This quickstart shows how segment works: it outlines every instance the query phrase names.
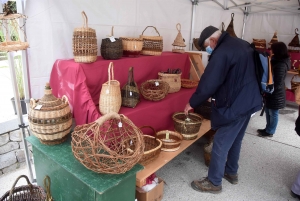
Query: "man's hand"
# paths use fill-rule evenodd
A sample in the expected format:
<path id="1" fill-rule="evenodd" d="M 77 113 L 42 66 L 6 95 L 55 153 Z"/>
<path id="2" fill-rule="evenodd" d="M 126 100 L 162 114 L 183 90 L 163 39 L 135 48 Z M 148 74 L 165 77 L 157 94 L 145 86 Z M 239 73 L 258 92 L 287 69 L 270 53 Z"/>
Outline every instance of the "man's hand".
<path id="1" fill-rule="evenodd" d="M 188 111 L 194 109 L 189 105 L 191 104 L 187 103 L 184 110 L 185 115 L 188 115 Z"/>

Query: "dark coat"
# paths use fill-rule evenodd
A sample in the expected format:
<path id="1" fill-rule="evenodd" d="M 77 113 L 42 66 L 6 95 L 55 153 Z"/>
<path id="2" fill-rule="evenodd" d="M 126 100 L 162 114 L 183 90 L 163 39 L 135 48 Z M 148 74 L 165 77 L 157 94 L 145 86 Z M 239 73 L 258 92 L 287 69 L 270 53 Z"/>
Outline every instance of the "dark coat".
<path id="1" fill-rule="evenodd" d="M 191 97 L 189 102 L 192 108 L 195 108 L 211 97 L 212 97 L 212 104 L 211 123 L 213 130 L 233 122 L 243 116 L 255 113 L 257 111 L 261 110 L 262 106 L 262 97 L 260 93 L 258 84 L 255 73 L 254 60 L 254 53 L 249 43 L 241 39 L 231 37 L 228 33 L 224 32 L 219 39 L 216 47 L 211 55 L 207 66 L 195 92 Z"/>
<path id="2" fill-rule="evenodd" d="M 266 107 L 270 109 L 281 109 L 285 107 L 286 100 L 285 87 L 285 79 L 287 71 L 290 69 L 290 60 L 289 58 L 281 60 L 277 60 L 273 58 L 272 58 L 271 62 L 273 75 L 274 86 L 274 90 L 272 94 L 267 94 L 265 95 Z"/>

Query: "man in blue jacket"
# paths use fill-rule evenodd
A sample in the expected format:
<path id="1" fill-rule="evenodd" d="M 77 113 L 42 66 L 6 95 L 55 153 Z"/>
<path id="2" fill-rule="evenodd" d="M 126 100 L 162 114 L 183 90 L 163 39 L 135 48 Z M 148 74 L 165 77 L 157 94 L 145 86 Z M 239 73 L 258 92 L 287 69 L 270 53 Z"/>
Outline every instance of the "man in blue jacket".
<path id="1" fill-rule="evenodd" d="M 214 138 L 208 174 L 208 177 L 199 180 L 195 180 L 190 184 L 195 190 L 203 192 L 218 193 L 222 191 L 222 179 L 223 177 L 231 183 L 238 184 L 238 163 L 242 141 L 251 115 L 262 108 L 262 99 L 255 73 L 255 68 L 253 56 L 254 52 L 249 43 L 241 39 L 232 37 L 226 32 L 221 33 L 217 28 L 210 26 L 204 29 L 201 34 L 199 40 L 199 46 L 210 54 L 209 62 L 195 92 L 191 97 L 185 108 L 185 113 L 188 114 L 188 111 L 200 105 L 211 97 L 212 106 L 211 121 L 211 128 L 216 131 Z"/>

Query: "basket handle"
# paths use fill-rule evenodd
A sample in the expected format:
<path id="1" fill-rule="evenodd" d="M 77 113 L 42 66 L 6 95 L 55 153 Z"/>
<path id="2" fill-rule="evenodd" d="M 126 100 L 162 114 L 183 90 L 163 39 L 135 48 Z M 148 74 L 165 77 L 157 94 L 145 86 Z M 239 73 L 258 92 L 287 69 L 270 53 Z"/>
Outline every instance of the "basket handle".
<path id="1" fill-rule="evenodd" d="M 177 23 L 176 27 L 179 32 L 181 31 L 181 24 L 179 23 Z"/>
<path id="2" fill-rule="evenodd" d="M 114 73 L 113 66 L 113 62 L 111 62 L 109 63 L 108 72 L 108 80 L 109 78 L 108 82 L 109 80 L 109 84 L 110 86 L 110 81 L 113 80 L 114 80 Z"/>
<path id="3" fill-rule="evenodd" d="M 232 21 L 234 17 L 234 13 L 232 13 L 231 15 L 231 19 Z"/>
<path id="4" fill-rule="evenodd" d="M 28 184 L 30 189 L 30 193 L 32 193 L 33 187 L 33 186 L 30 182 L 27 176 L 26 175 L 22 175 L 18 177 L 14 183 L 10 191 L 9 196 L 9 201 L 13 200 L 12 199 L 11 197 L 14 191 L 16 185 L 19 179 L 23 177 L 24 178 L 27 180 L 27 184 Z"/>
<path id="5" fill-rule="evenodd" d="M 119 113 L 114 112 L 110 112 L 102 116 L 98 119 L 95 121 L 100 126 L 106 121 L 112 119 L 116 119 L 120 120 L 121 119 L 121 115 L 117 114 Z"/>
<path id="6" fill-rule="evenodd" d="M 223 21 L 222 23 L 222 31 L 226 30 L 225 29 L 225 25 Z"/>
<path id="7" fill-rule="evenodd" d="M 160 35 L 157 29 L 155 28 L 157 27 L 151 26 L 147 26 L 142 33 L 143 36 L 144 31 L 149 27 L 153 27 L 158 35 L 160 36 Z"/>
<path id="8" fill-rule="evenodd" d="M 295 29 L 295 34 L 298 35 L 299 35 L 298 32 L 298 28 Z"/>
<path id="9" fill-rule="evenodd" d="M 114 27 L 113 25 L 111 31 L 111 36 L 115 36 L 114 35 L 113 31 Z"/>
<path id="10" fill-rule="evenodd" d="M 156 131 L 153 127 L 149 126 L 142 126 L 140 127 L 139 128 L 139 129 L 146 128 L 150 128 L 154 133 L 154 137 L 156 138 L 157 137 L 156 132 Z"/>
<path id="11" fill-rule="evenodd" d="M 66 95 L 63 95 L 62 97 L 62 101 L 66 104 L 70 103 L 69 102 L 68 99 Z"/>
<path id="12" fill-rule="evenodd" d="M 30 104 L 31 108 L 33 108 L 34 109 L 36 105 L 36 103 L 35 99 L 31 98 L 30 100 Z"/>
<path id="13" fill-rule="evenodd" d="M 82 15 L 84 22 L 83 26 L 84 28 L 88 28 L 88 20 L 87 16 L 84 11 L 82 11 Z"/>

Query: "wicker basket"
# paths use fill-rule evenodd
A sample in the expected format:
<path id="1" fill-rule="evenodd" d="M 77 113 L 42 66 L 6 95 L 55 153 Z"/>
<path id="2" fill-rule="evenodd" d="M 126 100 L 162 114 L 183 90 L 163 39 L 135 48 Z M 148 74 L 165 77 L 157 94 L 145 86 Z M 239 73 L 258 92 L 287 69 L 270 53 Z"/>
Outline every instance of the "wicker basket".
<path id="1" fill-rule="evenodd" d="M 143 135 L 140 129 L 135 126 L 126 116 L 111 112 L 101 117 L 93 123 L 77 126 L 76 126 L 72 135 L 72 142 L 71 140 L 72 151 L 76 159 L 87 168 L 95 172 L 101 173 L 116 174 L 124 173 L 131 169 L 142 157 L 144 152 L 144 142 Z"/>
<path id="2" fill-rule="evenodd" d="M 267 48 L 266 41 L 265 39 L 254 39 L 253 37 L 253 42 L 254 44 L 256 49 L 266 49 Z"/>
<path id="3" fill-rule="evenodd" d="M 170 74 L 166 73 L 158 72 L 158 78 L 168 83 L 170 88 L 169 89 L 168 93 L 174 93 L 179 91 L 181 87 L 181 74 L 183 73 L 175 74 Z"/>
<path id="4" fill-rule="evenodd" d="M 186 79 L 181 79 L 181 87 L 184 88 L 194 88 L 198 86 L 199 81 L 197 81 Z"/>
<path id="5" fill-rule="evenodd" d="M 291 89 L 294 94 L 296 90 L 300 85 L 300 82 L 298 82 L 294 81 L 294 77 L 296 76 L 300 76 L 298 75 L 294 75 L 291 80 Z"/>
<path id="6" fill-rule="evenodd" d="M 291 42 L 288 44 L 288 51 L 291 52 L 299 53 L 300 51 L 300 46 L 299 39 L 298 28 L 296 28 L 295 31 L 295 35 Z"/>
<path id="7" fill-rule="evenodd" d="M 200 127 L 202 123 L 203 118 L 199 115 L 195 113 L 189 113 L 189 115 L 187 116 L 183 113 L 185 112 L 177 112 L 172 115 L 172 117 L 174 125 L 174 130 L 182 134 L 184 139 L 187 140 L 192 140 L 197 138 L 198 137 L 198 133 L 200 129 Z"/>
<path id="8" fill-rule="evenodd" d="M 138 57 L 140 54 L 142 50 L 143 46 L 143 39 L 139 38 L 124 37 L 120 37 L 121 41 L 122 39 L 123 51 L 123 56 L 130 57 Z"/>
<path id="9" fill-rule="evenodd" d="M 230 35 L 230 36 L 234 37 L 238 38 L 237 37 L 234 30 L 234 22 L 233 24 L 234 18 L 234 13 L 232 13 L 231 16 L 231 20 L 226 30 L 226 33 L 227 31 Z"/>
<path id="10" fill-rule="evenodd" d="M 162 145 L 161 150 L 164 151 L 175 151 L 179 149 L 182 141 L 183 140 L 183 136 L 181 134 L 174 131 L 164 130 L 157 132 L 157 138 L 158 138 L 162 141 Z"/>
<path id="11" fill-rule="evenodd" d="M 142 33 L 142 35 L 140 35 L 140 37 L 143 41 L 143 46 L 141 54 L 146 55 L 161 55 L 161 54 L 163 50 L 163 37 L 161 36 L 160 35 L 156 28 L 157 27 L 151 26 L 147 26 Z M 158 35 L 159 36 L 147 36 L 143 35 L 145 31 L 148 27 L 153 27 Z"/>
<path id="12" fill-rule="evenodd" d="M 108 69 L 108 81 L 102 84 L 99 101 L 99 108 L 100 112 L 102 115 L 106 114 L 110 112 L 114 112 L 118 113 L 120 109 L 122 100 L 121 97 L 121 92 L 120 85 L 119 81 L 115 80 L 114 81 L 114 77 L 113 62 L 110 62 Z"/>
<path id="13" fill-rule="evenodd" d="M 154 79 L 152 80 L 147 80 L 146 82 L 142 83 L 140 87 L 140 91 L 143 97 L 148 100 L 153 101 L 158 101 L 163 99 L 168 93 L 170 86 L 169 88 L 169 84 L 164 81 L 158 79 Z"/>
<path id="14" fill-rule="evenodd" d="M 29 112 L 28 114 L 29 126 L 32 132 L 36 137 L 40 139 L 41 143 L 49 145 L 52 145 L 61 143 L 67 139 L 67 136 L 70 132 L 72 125 L 72 114 L 69 106 L 68 99 L 65 95 L 60 99 L 56 98 L 52 93 L 49 83 L 46 83 L 45 90 L 45 95 L 41 99 L 37 100 L 31 99 L 30 102 Z"/>
<path id="15" fill-rule="evenodd" d="M 27 176 L 26 175 L 22 175 L 18 177 L 14 183 L 10 191 L 7 191 L 0 199 L 0 201 L 45 201 L 46 199 L 46 194 L 42 188 L 38 186 L 31 184 Z M 21 186 L 15 187 L 20 178 L 25 178 L 27 182 L 27 185 L 23 185 Z"/>
<path id="16" fill-rule="evenodd" d="M 172 47 L 172 52 L 179 53 L 183 53 L 185 52 L 185 48 L 186 46 L 184 42 L 185 42 L 184 38 L 182 37 L 181 30 L 181 25 L 179 22 L 176 26 L 176 27 L 178 31 L 178 33 L 175 39 L 173 45 L 172 43 L 173 49 Z"/>
<path id="17" fill-rule="evenodd" d="M 86 15 L 84 11 L 82 11 L 82 14 L 84 21 L 83 27 L 77 28 L 74 29 L 73 36 L 73 50 L 74 58 L 75 62 L 82 63 L 89 63 L 93 62 L 97 60 L 97 40 L 96 33 L 94 29 L 88 27 L 88 20 Z"/>
<path id="18" fill-rule="evenodd" d="M 143 126 L 139 128 L 141 129 L 144 128 L 150 128 L 152 131 L 154 135 L 155 136 L 149 136 L 151 135 L 144 134 L 144 143 L 145 145 L 143 157 L 140 159 L 139 163 L 143 165 L 149 164 L 151 162 L 156 159 L 159 155 L 161 151 L 162 143 L 163 142 L 156 137 L 156 132 L 154 128 L 150 126 Z"/>
<path id="19" fill-rule="evenodd" d="M 121 90 L 122 106 L 134 108 L 138 103 L 140 100 L 140 94 L 139 92 L 137 83 L 134 80 L 133 67 L 130 67 L 128 74 L 128 78 L 127 83 L 123 86 Z"/>
<path id="20" fill-rule="evenodd" d="M 111 37 L 109 38 L 102 39 L 101 48 L 101 55 L 104 59 L 111 60 L 115 60 L 121 58 L 123 54 L 123 49 L 122 40 L 117 38 L 114 38 L 113 29 L 115 27 L 112 27 L 111 33 Z"/>

